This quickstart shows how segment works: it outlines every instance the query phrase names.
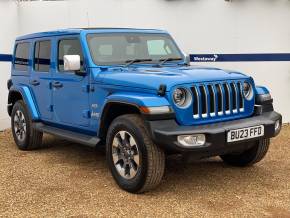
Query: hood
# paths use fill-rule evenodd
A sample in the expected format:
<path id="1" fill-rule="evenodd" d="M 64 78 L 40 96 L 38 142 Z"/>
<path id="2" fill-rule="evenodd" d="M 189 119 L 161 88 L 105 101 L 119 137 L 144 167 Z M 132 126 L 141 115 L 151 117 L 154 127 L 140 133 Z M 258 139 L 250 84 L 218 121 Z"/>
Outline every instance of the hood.
<path id="1" fill-rule="evenodd" d="M 174 86 L 178 85 L 205 82 L 228 80 L 241 79 L 245 79 L 250 77 L 238 72 L 228 71 L 216 68 L 199 67 L 195 66 L 182 67 L 170 67 L 156 68 L 150 67 L 122 68 L 113 68 L 96 73 L 95 75 L 100 79 L 106 84 L 130 87 L 134 88 L 151 89 L 157 90 L 161 84 L 167 85 L 167 91 L 171 89 Z"/>

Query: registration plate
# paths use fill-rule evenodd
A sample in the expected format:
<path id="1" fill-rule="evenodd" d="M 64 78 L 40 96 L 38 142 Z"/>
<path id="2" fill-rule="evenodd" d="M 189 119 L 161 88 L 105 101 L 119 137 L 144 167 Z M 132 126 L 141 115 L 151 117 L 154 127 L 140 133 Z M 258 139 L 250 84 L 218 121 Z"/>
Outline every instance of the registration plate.
<path id="1" fill-rule="evenodd" d="M 233 142 L 245 140 L 259 137 L 264 136 L 264 126 L 262 125 L 258 125 L 260 126 L 256 126 L 244 128 L 232 130 L 228 131 L 227 136 L 227 142 Z"/>

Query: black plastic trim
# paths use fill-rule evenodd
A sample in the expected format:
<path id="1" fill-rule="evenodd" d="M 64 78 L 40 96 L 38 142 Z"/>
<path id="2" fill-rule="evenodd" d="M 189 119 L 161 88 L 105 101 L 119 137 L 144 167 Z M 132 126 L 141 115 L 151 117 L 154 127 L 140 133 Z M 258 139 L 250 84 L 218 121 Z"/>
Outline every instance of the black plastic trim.
<path id="1" fill-rule="evenodd" d="M 13 84 L 12 79 L 9 79 L 7 82 L 7 89 L 10 90 L 10 89 Z"/>
<path id="2" fill-rule="evenodd" d="M 106 114 L 104 111 L 106 112 L 108 106 L 110 106 L 110 104 L 115 104 L 113 103 L 120 104 L 121 104 L 134 107 L 137 111 L 138 110 L 145 120 L 162 120 L 175 119 L 175 113 L 173 112 L 161 114 L 146 114 L 142 112 L 137 104 L 120 101 L 119 101 L 112 100 L 108 101 L 104 107 L 104 108 L 101 115 L 102 118 L 100 119 L 104 119 Z"/>
<path id="3" fill-rule="evenodd" d="M 58 128 L 46 125 L 42 123 L 34 123 L 33 126 L 33 128 L 37 130 L 42 132 L 51 134 L 68 140 L 71 141 L 85 145 L 92 147 L 95 147 L 100 141 L 101 140 L 97 137 L 91 136 L 84 134 L 79 133 Z"/>
<path id="4" fill-rule="evenodd" d="M 256 115 L 260 115 L 264 113 L 274 111 L 274 109 L 273 104 L 266 104 L 262 105 L 255 105 L 254 110 L 254 114 Z"/>
<path id="5" fill-rule="evenodd" d="M 270 104 L 274 103 L 273 102 L 273 99 L 272 99 L 270 94 L 266 94 L 266 95 L 256 95 L 255 98 L 255 103 L 259 105 Z M 268 98 L 265 99 L 265 96 L 268 97 L 270 97 L 270 99 L 266 99 Z"/>
<path id="6" fill-rule="evenodd" d="M 147 121 L 147 125 L 152 137 L 154 143 L 160 146 L 167 151 L 171 151 L 179 153 L 190 152 L 194 152 L 198 156 L 213 156 L 225 153 L 236 149 L 240 150 L 245 148 L 246 150 L 247 144 L 251 145 L 251 143 L 264 138 L 270 138 L 274 137 L 279 134 L 279 132 L 275 133 L 275 123 L 278 119 L 282 124 L 282 116 L 276 112 L 272 111 L 273 112 L 267 112 L 260 115 L 242 119 L 231 121 L 217 123 L 204 125 L 192 126 L 180 126 L 174 119 L 168 120 L 151 121 Z M 231 143 L 227 143 L 226 138 L 227 131 L 233 129 L 237 129 L 247 127 L 255 126 L 258 125 L 264 125 L 265 131 L 264 137 L 252 139 L 241 142 Z M 206 135 L 206 142 L 205 146 L 199 147 L 184 147 L 180 145 L 177 141 L 177 136 L 180 135 L 195 134 L 200 133 Z"/>
<path id="7" fill-rule="evenodd" d="M 142 113 L 142 115 L 144 119 L 149 121 L 160 120 L 164 120 L 175 119 L 175 113 L 173 112 L 169 113 L 161 114 L 148 114 Z"/>

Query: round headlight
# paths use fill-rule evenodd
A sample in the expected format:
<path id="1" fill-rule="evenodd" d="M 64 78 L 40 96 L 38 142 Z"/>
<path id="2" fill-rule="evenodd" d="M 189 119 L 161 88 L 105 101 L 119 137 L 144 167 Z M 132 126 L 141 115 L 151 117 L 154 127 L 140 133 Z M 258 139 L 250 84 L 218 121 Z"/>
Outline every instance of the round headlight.
<path id="1" fill-rule="evenodd" d="M 251 84 L 247 82 L 244 82 L 243 87 L 243 92 L 244 96 L 247 100 L 251 100 L 253 97 L 253 88 Z"/>
<path id="2" fill-rule="evenodd" d="M 192 96 L 189 90 L 184 88 L 176 88 L 173 93 L 173 100 L 175 104 L 179 107 L 184 108 L 188 107 L 191 103 L 192 99 Z"/>

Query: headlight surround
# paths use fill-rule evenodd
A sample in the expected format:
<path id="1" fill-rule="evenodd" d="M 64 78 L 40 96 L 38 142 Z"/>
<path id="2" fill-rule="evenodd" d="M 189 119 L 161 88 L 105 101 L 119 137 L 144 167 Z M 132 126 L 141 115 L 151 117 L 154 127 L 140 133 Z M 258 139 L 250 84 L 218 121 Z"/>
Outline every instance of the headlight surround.
<path id="1" fill-rule="evenodd" d="M 176 88 L 173 93 L 173 100 L 176 106 L 180 108 L 185 108 L 189 106 L 192 102 L 192 97 L 191 93 L 187 88 L 183 88 L 179 87 L 180 88 Z"/>
<path id="2" fill-rule="evenodd" d="M 248 82 L 244 82 L 243 85 L 243 92 L 244 96 L 246 99 L 246 100 L 250 101 L 253 97 L 254 95 L 253 90 L 253 86 Z"/>

